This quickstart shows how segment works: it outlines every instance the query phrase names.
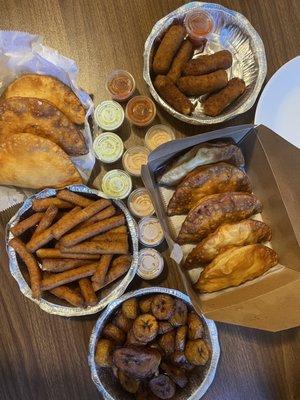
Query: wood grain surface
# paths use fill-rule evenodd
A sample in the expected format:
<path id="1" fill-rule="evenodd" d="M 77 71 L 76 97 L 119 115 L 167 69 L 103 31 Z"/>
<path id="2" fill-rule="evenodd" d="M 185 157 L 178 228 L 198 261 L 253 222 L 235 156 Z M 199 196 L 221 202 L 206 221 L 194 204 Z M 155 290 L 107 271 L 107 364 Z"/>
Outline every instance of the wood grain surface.
<path id="1" fill-rule="evenodd" d="M 144 43 L 155 21 L 184 3 L 176 0 L 7 0 L 0 0 L 1 29 L 26 31 L 44 36 L 44 43 L 76 61 L 79 68 L 78 82 L 83 88 L 94 95 L 95 103 L 107 98 L 104 83 L 107 73 L 114 68 L 125 68 L 135 75 L 138 92 L 148 94 L 142 75 Z M 87 353 L 89 337 L 98 315 L 85 318 L 69 319 L 48 315 L 20 294 L 16 283 L 9 273 L 4 244 L 4 221 L 2 217 L 0 234 L 1 248 L 0 328 L 0 400 L 92 400 L 101 398 L 91 380 L 87 360 Z M 274 334 L 236 326 L 218 323 L 221 349 L 222 353 L 216 377 L 211 387 L 205 396 L 204 400 L 300 400 L 300 365 L 299 330 L 294 329 Z M 244 14 L 262 37 L 266 50 L 268 65 L 267 81 L 281 65 L 300 53 L 300 0 L 227 0 L 220 3 Z M 159 108 L 157 121 L 169 123 L 176 129 L 177 137 L 208 131 L 209 127 L 192 127 L 178 121 Z M 144 129 L 131 129 L 127 124 L 121 131 L 126 146 L 143 143 Z M 249 111 L 220 127 L 253 122 L 255 106 Z M 180 281 L 172 271 L 161 284 L 182 289 Z M 129 287 L 134 288 L 142 284 L 136 279 Z"/>

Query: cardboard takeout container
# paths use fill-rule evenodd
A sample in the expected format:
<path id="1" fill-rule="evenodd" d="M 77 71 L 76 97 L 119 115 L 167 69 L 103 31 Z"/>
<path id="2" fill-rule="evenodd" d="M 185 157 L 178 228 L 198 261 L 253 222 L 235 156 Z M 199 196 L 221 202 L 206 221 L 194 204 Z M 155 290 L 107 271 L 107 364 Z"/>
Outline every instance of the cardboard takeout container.
<path id="1" fill-rule="evenodd" d="M 183 153 L 198 144 L 212 140 L 230 138 L 239 145 L 245 158 L 245 168 L 253 187 L 253 191 L 263 203 L 262 219 L 272 228 L 272 246 L 279 256 L 279 265 L 274 267 L 261 277 L 235 288 L 228 289 L 210 294 L 200 294 L 193 289 L 188 272 L 179 267 L 186 290 L 198 311 L 202 311 L 205 316 L 214 320 L 229 323 L 272 331 L 279 331 L 300 325 L 300 250 L 299 246 L 300 238 L 300 151 L 295 147 L 264 126 L 242 125 L 218 130 L 208 133 L 170 142 L 161 146 L 150 154 L 147 165 L 142 168 L 142 178 L 146 187 L 150 193 L 159 219 L 163 228 L 174 263 L 174 268 L 179 265 L 182 257 L 182 248 L 174 242 L 174 233 L 165 209 L 166 200 L 157 183 L 156 178 L 164 167 L 175 157 Z"/>

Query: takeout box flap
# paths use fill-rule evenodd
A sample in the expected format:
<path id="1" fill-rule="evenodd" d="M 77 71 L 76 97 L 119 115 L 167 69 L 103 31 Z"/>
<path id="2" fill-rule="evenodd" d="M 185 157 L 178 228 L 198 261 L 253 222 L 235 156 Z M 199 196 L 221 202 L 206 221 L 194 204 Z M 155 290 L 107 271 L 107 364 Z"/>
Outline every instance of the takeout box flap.
<path id="1" fill-rule="evenodd" d="M 168 218 L 164 209 L 156 181 L 156 176 L 171 159 L 194 146 L 207 141 L 226 138 L 234 140 L 240 146 L 245 158 L 246 171 L 254 188 L 254 193 L 261 199 L 263 206 L 263 220 L 271 226 L 273 235 L 272 240 L 272 245 L 279 255 L 281 265 L 276 268 L 274 272 L 266 274 L 262 277 L 238 287 L 218 292 L 211 295 L 200 295 L 193 290 L 186 272 L 181 270 L 182 277 L 187 291 L 196 307 L 201 310 L 207 317 L 224 322 L 273 331 L 281 330 L 300 325 L 300 312 L 294 306 L 299 303 L 298 295 L 300 287 L 300 251 L 299 247 L 300 227 L 299 221 L 300 187 L 297 183 L 300 165 L 299 150 L 265 126 L 243 125 L 223 129 L 178 140 L 164 144 L 150 154 L 148 164 L 142 168 L 142 177 L 145 185 L 151 194 L 155 209 L 162 225 L 172 256 L 176 261 L 176 255 L 180 250 L 173 240 L 169 229 Z"/>

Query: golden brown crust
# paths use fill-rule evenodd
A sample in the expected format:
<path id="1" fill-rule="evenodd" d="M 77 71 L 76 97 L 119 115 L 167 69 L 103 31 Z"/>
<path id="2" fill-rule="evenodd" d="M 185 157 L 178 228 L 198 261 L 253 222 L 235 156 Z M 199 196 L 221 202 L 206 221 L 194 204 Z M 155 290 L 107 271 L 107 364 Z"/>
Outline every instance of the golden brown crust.
<path id="1" fill-rule="evenodd" d="M 177 187 L 167 207 L 168 216 L 184 214 L 188 213 L 196 204 L 200 200 L 204 197 L 211 194 L 229 192 L 235 191 L 251 193 L 251 185 L 248 177 L 245 172 L 233 165 L 223 162 L 215 164 L 200 166 L 189 173 Z"/>
<path id="2" fill-rule="evenodd" d="M 63 113 L 73 122 L 77 124 L 83 124 L 85 117 L 85 110 L 80 101 L 70 87 L 69 87 L 56 78 L 48 75 L 30 74 L 26 74 L 19 77 L 8 86 L 2 96 L 5 99 L 13 97 L 26 97 L 42 99 L 48 101 L 56 107 Z"/>
<path id="3" fill-rule="evenodd" d="M 230 287 L 239 285 L 245 282 L 253 279 L 261 275 L 278 263 L 278 257 L 275 251 L 270 248 L 260 244 L 246 245 L 248 246 L 230 248 L 217 256 L 204 270 L 201 274 L 195 286 L 196 289 L 202 292 L 213 292 Z"/>
<path id="4" fill-rule="evenodd" d="M 254 195 L 240 192 L 228 192 L 230 193 L 215 194 L 207 196 L 200 200 L 196 206 L 191 210 L 184 221 L 177 239 L 178 244 L 191 243 L 199 241 L 217 228 L 220 224 L 227 222 L 235 222 L 249 217 L 261 211 L 262 207 L 260 202 Z"/>
<path id="5" fill-rule="evenodd" d="M 172 64 L 168 73 L 167 75 L 175 84 L 181 74 L 182 70 L 182 69 L 185 64 L 192 56 L 194 51 L 194 47 L 192 43 L 188 39 L 183 42 L 174 59 L 173 60 Z"/>
<path id="6" fill-rule="evenodd" d="M 204 239 L 189 253 L 183 265 L 184 268 L 189 269 L 205 265 L 212 261 L 223 249 L 229 246 L 238 246 L 252 244 L 271 240 L 271 228 L 263 222 L 251 219 L 247 219 L 234 223 L 222 224 L 219 228 Z"/>
<path id="7" fill-rule="evenodd" d="M 218 70 L 208 74 L 197 76 L 185 76 L 178 79 L 177 85 L 180 91 L 184 93 L 187 96 L 199 96 L 215 92 L 225 87 L 228 83 L 228 79 L 226 71 L 222 70 Z"/>
<path id="8" fill-rule="evenodd" d="M 232 64 L 232 54 L 227 50 L 222 50 L 213 54 L 207 55 L 202 55 L 194 59 L 189 61 L 186 65 L 183 70 L 183 75 L 200 75 L 215 71 L 221 69 L 228 69 Z"/>

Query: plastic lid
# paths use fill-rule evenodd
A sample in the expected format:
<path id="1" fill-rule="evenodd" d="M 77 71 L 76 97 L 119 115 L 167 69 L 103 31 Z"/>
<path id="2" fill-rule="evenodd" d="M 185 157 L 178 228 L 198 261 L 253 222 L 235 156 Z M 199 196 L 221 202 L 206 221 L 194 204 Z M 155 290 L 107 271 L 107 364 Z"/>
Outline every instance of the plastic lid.
<path id="1" fill-rule="evenodd" d="M 186 16 L 184 20 L 184 24 L 188 34 L 192 39 L 200 39 L 207 36 L 212 31 L 213 27 L 213 21 L 209 13 L 205 11 L 200 9 L 201 10 L 192 10 L 186 14 Z"/>
<path id="2" fill-rule="evenodd" d="M 137 273 L 142 279 L 149 280 L 153 279 L 159 276 L 163 269 L 164 265 L 164 261 L 161 255 L 154 249 L 150 249 L 142 249 L 139 253 L 139 265 Z"/>
<path id="3" fill-rule="evenodd" d="M 119 70 L 114 70 L 108 75 L 106 83 L 106 88 L 111 95 L 113 99 L 121 101 L 128 99 L 133 93 L 135 89 L 135 81 L 132 75 L 128 72 L 124 70 L 118 69 Z"/>
<path id="4" fill-rule="evenodd" d="M 175 135 L 173 129 L 169 126 L 161 124 L 157 125 L 150 127 L 145 136 L 145 143 L 146 145 L 151 151 L 155 149 L 161 145 L 167 142 L 171 141 L 175 139 Z"/>
<path id="5" fill-rule="evenodd" d="M 120 159 L 123 153 L 124 149 L 123 143 L 121 139 L 117 134 L 110 132 L 102 133 L 96 137 L 93 143 L 93 149 L 96 156 L 99 160 L 105 163 L 112 163 Z"/>
<path id="6" fill-rule="evenodd" d="M 132 214 L 137 217 L 141 218 L 152 215 L 154 214 L 155 210 L 148 191 L 144 188 L 138 188 L 132 192 L 128 198 L 128 207 Z"/>
<path id="7" fill-rule="evenodd" d="M 125 112 L 127 117 L 129 121 L 138 126 L 147 126 L 152 122 L 156 115 L 156 107 L 153 101 L 147 96 L 140 95 L 132 98 L 127 104 Z"/>
<path id="8" fill-rule="evenodd" d="M 108 100 L 100 103 L 96 108 L 94 113 L 94 117 L 96 122 L 100 128 L 107 131 L 111 131 L 115 130 L 121 126 L 124 120 L 124 111 L 121 105 L 116 102 L 112 100 Z"/>
<path id="9" fill-rule="evenodd" d="M 146 147 L 142 146 L 137 146 L 127 149 L 123 155 L 122 160 L 123 166 L 124 168 L 130 175 L 135 176 L 141 176 L 141 169 L 142 165 L 146 165 L 147 163 L 150 152 Z"/>
<path id="10" fill-rule="evenodd" d="M 139 239 L 142 244 L 149 247 L 154 247 L 159 245 L 164 240 L 164 236 L 162 228 L 159 221 L 156 217 L 145 217 L 139 221 L 138 227 L 139 235 Z"/>
<path id="11" fill-rule="evenodd" d="M 123 199 L 127 197 L 130 193 L 132 189 L 132 184 L 131 177 L 124 171 L 119 169 L 115 169 L 106 173 L 103 177 L 101 186 L 103 191 L 107 196 L 118 199 Z"/>

